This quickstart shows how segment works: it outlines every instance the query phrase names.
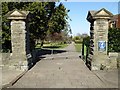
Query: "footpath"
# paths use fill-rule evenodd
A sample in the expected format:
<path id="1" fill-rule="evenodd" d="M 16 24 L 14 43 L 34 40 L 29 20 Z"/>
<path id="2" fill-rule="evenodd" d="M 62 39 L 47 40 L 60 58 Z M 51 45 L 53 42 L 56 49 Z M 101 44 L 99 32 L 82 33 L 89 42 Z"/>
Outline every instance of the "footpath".
<path id="1" fill-rule="evenodd" d="M 0 73 L 1 73 L 1 78 L 0 79 L 2 83 L 1 86 L 3 88 L 11 86 L 19 79 L 28 71 L 22 71 L 9 68 L 7 66 L 3 66 Z"/>
<path id="2" fill-rule="evenodd" d="M 74 44 L 73 43 L 64 49 L 61 50 L 66 52 L 63 52 L 50 55 L 43 55 L 44 58 L 38 62 L 37 62 L 35 66 L 25 73 L 26 72 L 15 71 L 11 71 L 7 69 L 2 70 L 2 76 L 5 76 L 1 79 L 4 83 L 3 85 L 10 88 L 118 88 L 118 71 L 117 69 L 113 70 L 105 71 L 98 70 L 100 71 L 90 71 L 86 66 L 83 60 L 79 58 L 80 54 L 81 53 L 77 53 L 75 50 Z M 18 79 L 19 79 L 15 84 L 14 82 Z"/>

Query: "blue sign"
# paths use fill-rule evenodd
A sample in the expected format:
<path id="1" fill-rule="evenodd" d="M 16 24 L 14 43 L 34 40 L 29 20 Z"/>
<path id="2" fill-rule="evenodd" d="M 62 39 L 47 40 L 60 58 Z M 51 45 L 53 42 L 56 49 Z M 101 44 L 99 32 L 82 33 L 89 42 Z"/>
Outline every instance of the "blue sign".
<path id="1" fill-rule="evenodd" d="M 98 51 L 105 51 L 106 49 L 106 42 L 104 41 L 99 41 L 98 44 Z"/>

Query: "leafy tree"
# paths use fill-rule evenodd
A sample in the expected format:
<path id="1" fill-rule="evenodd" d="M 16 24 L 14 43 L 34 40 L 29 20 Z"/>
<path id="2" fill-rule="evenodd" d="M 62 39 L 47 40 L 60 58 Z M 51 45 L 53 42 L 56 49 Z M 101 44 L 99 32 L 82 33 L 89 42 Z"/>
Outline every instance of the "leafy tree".
<path id="1" fill-rule="evenodd" d="M 42 44 L 43 46 L 43 42 L 47 34 L 48 30 L 48 23 L 51 16 L 55 7 L 55 3 L 53 2 L 35 2 L 31 3 L 27 9 L 28 11 L 29 9 L 31 16 L 30 27 L 30 31 L 31 35 L 30 33 L 31 41 L 35 42 L 37 40 L 41 40 L 42 42 L 41 46 Z M 34 46 L 33 44 L 32 46 Z"/>
<path id="2" fill-rule="evenodd" d="M 64 42 L 66 39 L 66 38 L 71 31 L 71 29 L 67 21 L 67 19 L 70 19 L 68 15 L 66 14 L 70 11 L 69 10 L 68 11 L 62 3 L 60 3 L 54 10 L 54 12 L 53 12 L 48 24 L 49 25 L 49 29 L 47 33 L 48 35 L 53 37 L 52 40 L 56 41 L 54 39 L 58 40 L 59 41 L 63 40 Z M 59 36 L 59 39 L 54 38 L 53 36 L 55 36 L 55 34 L 58 34 L 57 37 Z"/>
<path id="3" fill-rule="evenodd" d="M 6 41 L 10 41 L 10 32 L 9 19 L 8 21 L 5 17 L 5 14 L 15 9 L 22 10 L 26 10 L 30 11 L 30 14 L 31 18 L 29 22 L 30 26 L 30 30 L 29 28 L 30 34 L 30 40 L 34 49 L 35 45 L 35 41 L 40 39 L 43 42 L 47 35 L 48 34 L 61 33 L 62 30 L 68 32 L 68 28 L 71 28 L 67 26 L 69 25 L 68 24 L 67 19 L 69 18 L 67 14 L 69 11 L 69 9 L 68 11 L 62 3 L 61 3 L 57 6 L 55 6 L 55 2 L 3 2 L 2 5 L 2 14 L 3 18 L 2 29 L 3 30 L 2 35 L 3 42 L 2 42 L 4 47 L 7 48 L 8 48 L 8 46 L 6 42 Z"/>
<path id="4" fill-rule="evenodd" d="M 9 11 L 8 4 L 6 3 L 2 3 L 2 42 L 0 42 L 2 44 L 3 52 L 9 52 L 7 51 L 11 50 L 11 40 L 10 42 L 11 36 L 10 37 L 11 34 L 10 29 L 9 25 L 10 27 L 9 23 L 10 25 L 9 20 L 6 19 L 4 15 Z"/>
<path id="5" fill-rule="evenodd" d="M 67 23 L 66 19 L 68 19 L 69 18 L 67 14 L 69 11 L 70 10 L 66 10 L 66 9 L 62 3 L 60 3 L 59 6 L 58 6 L 55 8 L 53 13 L 50 19 L 48 24 L 49 26 L 49 30 L 50 32 L 49 33 L 59 32 L 58 33 L 65 29 L 68 24 Z"/>

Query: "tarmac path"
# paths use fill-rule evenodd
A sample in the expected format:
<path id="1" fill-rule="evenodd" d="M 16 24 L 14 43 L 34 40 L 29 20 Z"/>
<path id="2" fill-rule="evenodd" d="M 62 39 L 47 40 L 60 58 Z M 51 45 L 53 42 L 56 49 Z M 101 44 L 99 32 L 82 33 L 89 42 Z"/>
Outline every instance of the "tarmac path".
<path id="1" fill-rule="evenodd" d="M 91 71 L 87 68 L 83 60 L 79 58 L 80 53 L 77 53 L 75 50 L 74 43 L 73 43 L 69 45 L 69 46 L 61 50 L 65 50 L 66 52 L 59 53 L 50 55 L 45 55 L 43 56 L 47 58 L 45 58 L 36 63 L 36 65 L 32 68 L 20 79 L 12 86 L 9 88 L 103 88 L 107 87 L 105 83 L 99 78 Z"/>

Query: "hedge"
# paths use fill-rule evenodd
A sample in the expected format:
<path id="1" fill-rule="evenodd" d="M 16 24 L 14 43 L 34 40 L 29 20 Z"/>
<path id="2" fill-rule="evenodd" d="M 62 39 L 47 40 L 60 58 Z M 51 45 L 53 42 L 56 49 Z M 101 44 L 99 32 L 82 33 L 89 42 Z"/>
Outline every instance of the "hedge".
<path id="1" fill-rule="evenodd" d="M 120 52 L 120 29 L 114 28 L 110 28 L 108 32 L 108 52 Z"/>

